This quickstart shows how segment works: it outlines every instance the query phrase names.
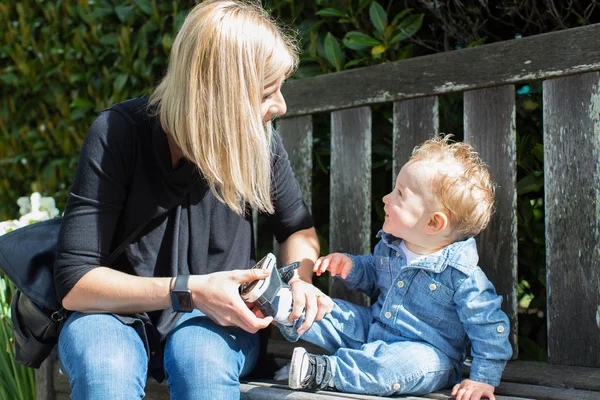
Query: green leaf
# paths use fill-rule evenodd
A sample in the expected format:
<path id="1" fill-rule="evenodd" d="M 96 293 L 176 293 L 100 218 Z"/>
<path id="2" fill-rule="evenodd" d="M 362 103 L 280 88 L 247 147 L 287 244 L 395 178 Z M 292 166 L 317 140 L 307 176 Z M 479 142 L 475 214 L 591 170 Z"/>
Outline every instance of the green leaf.
<path id="1" fill-rule="evenodd" d="M 324 41 L 324 48 L 325 56 L 327 60 L 332 66 L 336 68 L 336 71 L 341 71 L 345 61 L 345 56 L 338 42 L 332 34 L 328 32 Z"/>
<path id="2" fill-rule="evenodd" d="M 128 79 L 128 74 L 121 73 L 117 75 L 117 77 L 114 82 L 114 89 L 117 93 L 122 91 L 126 84 Z"/>
<path id="3" fill-rule="evenodd" d="M 377 45 L 381 44 L 381 42 L 363 33 L 356 31 L 349 31 L 345 36 L 343 40 L 344 45 L 349 48 L 353 50 L 365 50 Z"/>
<path id="4" fill-rule="evenodd" d="M 517 192 L 519 196 L 525 194 L 533 192 L 539 192 L 544 185 L 543 177 L 537 177 L 533 175 L 528 175 L 520 180 L 517 184 Z"/>
<path id="5" fill-rule="evenodd" d="M 112 34 L 103 35 L 105 36 L 101 37 L 99 41 L 103 44 L 107 46 L 117 46 L 119 42 L 119 38 L 118 34 L 114 33 L 110 33 Z"/>
<path id="6" fill-rule="evenodd" d="M 390 26 L 391 26 L 395 27 L 400 19 L 402 18 L 411 11 L 414 10 L 410 8 L 406 8 L 395 16 L 390 24 Z"/>
<path id="7" fill-rule="evenodd" d="M 366 61 L 365 57 L 360 59 L 358 59 L 352 60 L 345 64 L 344 69 L 348 69 L 349 68 L 360 64 Z"/>
<path id="8" fill-rule="evenodd" d="M 126 23 L 133 14 L 134 12 L 134 7 L 132 6 L 117 6 L 116 8 L 115 6 L 115 11 L 118 17 L 121 22 Z"/>
<path id="9" fill-rule="evenodd" d="M 400 24 L 396 30 L 397 33 L 393 36 L 389 45 L 397 43 L 412 36 L 421 28 L 424 16 L 424 14 L 418 14 L 416 15 L 412 15 L 403 20 Z"/>
<path id="10" fill-rule="evenodd" d="M 375 1 L 370 4 L 369 11 L 370 19 L 374 26 L 378 32 L 383 33 L 387 24 L 387 16 L 386 12 L 382 6 Z"/>
<path id="11" fill-rule="evenodd" d="M 356 14 L 358 14 L 372 2 L 374 0 L 362 0 L 360 3 L 358 8 L 357 9 Z"/>
<path id="12" fill-rule="evenodd" d="M 146 15 L 151 16 L 153 15 L 153 11 L 151 2 L 147 0 L 134 0 L 134 2 Z"/>
<path id="13" fill-rule="evenodd" d="M 343 12 L 334 8 L 327 8 L 320 10 L 315 14 L 325 17 L 346 17 L 346 14 Z"/>

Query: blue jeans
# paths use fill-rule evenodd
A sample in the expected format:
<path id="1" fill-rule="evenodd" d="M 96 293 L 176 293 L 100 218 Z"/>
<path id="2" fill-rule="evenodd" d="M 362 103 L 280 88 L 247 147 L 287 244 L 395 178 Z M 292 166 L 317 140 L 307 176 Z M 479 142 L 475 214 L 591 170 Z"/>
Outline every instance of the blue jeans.
<path id="1" fill-rule="evenodd" d="M 70 378 L 71 398 L 95 400 L 116 399 L 139 399 L 145 396 L 144 390 L 148 376 L 148 355 L 142 340 L 135 330 L 108 314 L 84 314 L 76 312 L 70 315 L 59 337 L 59 359 L 63 370 Z M 167 383 L 172 400 L 185 399 L 239 399 L 239 377 L 250 372 L 255 364 L 259 353 L 259 337 L 237 328 L 220 326 L 196 310 L 182 316 L 166 339 L 164 358 L 164 366 Z"/>
<path id="2" fill-rule="evenodd" d="M 346 392 L 384 396 L 406 394 L 418 395 L 428 393 L 453 384 L 460 378 L 461 366 L 436 348 L 424 342 L 407 341 L 400 336 L 385 329 L 373 320 L 371 309 L 338 299 L 334 299 L 334 308 L 323 320 L 314 323 L 300 338 L 325 349 L 332 354 L 327 356 L 331 362 L 335 389 Z M 293 329 L 287 329 L 280 324 L 279 328 L 288 340 L 295 341 L 299 338 Z M 296 330 L 301 321 L 295 324 Z"/>

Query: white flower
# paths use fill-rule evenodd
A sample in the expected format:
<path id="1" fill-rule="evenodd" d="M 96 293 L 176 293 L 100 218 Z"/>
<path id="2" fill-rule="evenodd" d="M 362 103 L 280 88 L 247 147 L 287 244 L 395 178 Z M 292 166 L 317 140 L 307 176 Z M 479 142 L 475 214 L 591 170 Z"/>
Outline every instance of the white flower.
<path id="1" fill-rule="evenodd" d="M 59 215 L 59 210 L 56 208 L 55 201 L 52 197 L 42 197 L 39 192 L 35 192 L 29 197 L 21 197 L 16 201 L 20 208 L 19 210 L 21 217 L 17 220 L 9 220 L 0 222 L 0 235 L 11 231 L 32 223 L 49 219 Z"/>

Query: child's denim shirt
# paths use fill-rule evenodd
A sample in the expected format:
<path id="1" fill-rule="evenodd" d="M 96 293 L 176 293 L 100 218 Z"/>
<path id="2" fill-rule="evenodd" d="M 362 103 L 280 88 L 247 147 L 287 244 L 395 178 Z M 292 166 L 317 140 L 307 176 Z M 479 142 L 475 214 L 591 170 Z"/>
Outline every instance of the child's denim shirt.
<path id="1" fill-rule="evenodd" d="M 426 256 L 406 265 L 406 259 L 399 246 L 401 240 L 380 230 L 378 235 L 381 239 L 372 254 L 361 256 L 347 255 L 353 260 L 353 268 L 344 283 L 350 289 L 357 289 L 373 297 L 378 288 L 382 291 L 376 303 L 372 306 L 374 322 L 408 340 L 423 341 L 433 345 L 452 359 L 462 363 L 465 357 L 466 347 L 470 339 L 472 345 L 471 352 L 473 359 L 470 372 L 470 379 L 495 386 L 499 384 L 506 361 L 512 356 L 512 349 L 508 339 L 509 323 L 507 316 L 500 308 L 502 300 L 496 293 L 492 284 L 478 266 L 478 256 L 475 239 L 471 238 L 447 246 L 439 256 Z"/>

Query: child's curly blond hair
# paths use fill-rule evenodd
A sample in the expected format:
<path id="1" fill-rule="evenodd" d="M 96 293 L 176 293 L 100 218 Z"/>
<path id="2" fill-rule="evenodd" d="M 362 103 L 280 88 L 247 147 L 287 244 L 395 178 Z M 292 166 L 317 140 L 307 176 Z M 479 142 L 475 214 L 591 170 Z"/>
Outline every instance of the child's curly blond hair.
<path id="1" fill-rule="evenodd" d="M 467 143 L 451 141 L 452 135 L 439 135 L 416 147 L 413 151 L 409 163 L 422 163 L 432 171 L 431 184 L 434 207 L 439 207 L 449 218 L 451 230 L 455 240 L 462 240 L 476 235 L 487 226 L 493 213 L 495 189 L 495 185 L 486 166 L 473 146 Z"/>

